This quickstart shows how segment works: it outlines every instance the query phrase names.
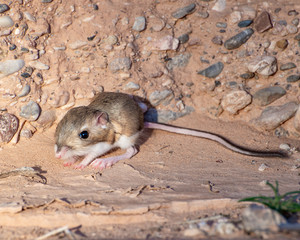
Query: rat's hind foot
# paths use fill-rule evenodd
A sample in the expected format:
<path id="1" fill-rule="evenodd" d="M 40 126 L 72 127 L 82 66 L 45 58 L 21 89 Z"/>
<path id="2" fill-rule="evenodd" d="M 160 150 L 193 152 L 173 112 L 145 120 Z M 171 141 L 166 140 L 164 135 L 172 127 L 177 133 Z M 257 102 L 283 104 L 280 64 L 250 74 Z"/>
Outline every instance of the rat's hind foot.
<path id="1" fill-rule="evenodd" d="M 93 161 L 90 165 L 95 168 L 101 169 L 101 170 L 105 168 L 109 167 L 121 160 L 128 159 L 129 159 L 133 156 L 138 152 L 137 148 L 134 146 L 132 146 L 125 151 L 127 152 L 121 155 L 112 157 L 104 158 L 98 158 Z"/>
<path id="2" fill-rule="evenodd" d="M 76 159 L 72 158 L 70 159 L 69 159 L 63 162 L 63 166 L 66 167 L 68 167 L 72 165 L 76 162 Z"/>

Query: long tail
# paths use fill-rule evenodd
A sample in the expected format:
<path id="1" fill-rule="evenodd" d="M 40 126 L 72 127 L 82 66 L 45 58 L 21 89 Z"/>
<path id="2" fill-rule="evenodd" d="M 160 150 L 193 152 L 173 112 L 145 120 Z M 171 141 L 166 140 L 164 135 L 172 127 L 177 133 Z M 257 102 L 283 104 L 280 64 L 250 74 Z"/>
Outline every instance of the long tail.
<path id="1" fill-rule="evenodd" d="M 283 158 L 288 156 L 285 152 L 277 151 L 272 152 L 266 151 L 267 152 L 261 151 L 257 151 L 243 148 L 234 144 L 222 137 L 215 134 L 202 131 L 183 128 L 167 125 L 159 123 L 149 122 L 144 122 L 144 127 L 146 128 L 153 129 L 157 129 L 180 134 L 193 136 L 208 139 L 219 143 L 229 149 L 235 152 L 246 155 L 250 156 L 259 157 L 278 157 Z"/>

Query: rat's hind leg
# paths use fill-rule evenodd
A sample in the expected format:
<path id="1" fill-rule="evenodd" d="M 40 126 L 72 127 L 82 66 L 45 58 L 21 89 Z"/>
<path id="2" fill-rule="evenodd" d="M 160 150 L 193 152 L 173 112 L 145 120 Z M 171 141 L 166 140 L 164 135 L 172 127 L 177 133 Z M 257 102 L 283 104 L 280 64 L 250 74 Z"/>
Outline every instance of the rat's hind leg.
<path id="1" fill-rule="evenodd" d="M 135 155 L 138 151 L 138 149 L 134 146 L 132 146 L 128 148 L 124 154 L 117 156 L 105 158 L 98 158 L 93 161 L 90 165 L 95 168 L 103 169 L 107 167 L 109 167 L 121 160 L 128 159 L 129 159 Z"/>

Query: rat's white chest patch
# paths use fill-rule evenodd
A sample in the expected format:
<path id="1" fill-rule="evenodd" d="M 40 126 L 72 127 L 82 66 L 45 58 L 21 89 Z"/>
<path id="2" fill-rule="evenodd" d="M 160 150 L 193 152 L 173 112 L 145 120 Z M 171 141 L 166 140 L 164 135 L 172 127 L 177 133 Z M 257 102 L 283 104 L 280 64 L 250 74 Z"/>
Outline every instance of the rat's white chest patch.
<path id="1" fill-rule="evenodd" d="M 122 149 L 128 149 L 130 147 L 135 145 L 138 138 L 140 134 L 140 132 L 137 133 L 129 137 L 125 135 L 121 135 L 118 141 L 117 140 L 114 144 L 115 147 L 120 147 Z"/>
<path id="2" fill-rule="evenodd" d="M 79 156 L 84 156 L 88 155 L 96 157 L 100 156 L 104 154 L 113 148 L 113 145 L 109 143 L 105 142 L 100 142 L 93 145 L 86 147 L 83 148 L 79 150 L 73 150 L 73 154 Z"/>

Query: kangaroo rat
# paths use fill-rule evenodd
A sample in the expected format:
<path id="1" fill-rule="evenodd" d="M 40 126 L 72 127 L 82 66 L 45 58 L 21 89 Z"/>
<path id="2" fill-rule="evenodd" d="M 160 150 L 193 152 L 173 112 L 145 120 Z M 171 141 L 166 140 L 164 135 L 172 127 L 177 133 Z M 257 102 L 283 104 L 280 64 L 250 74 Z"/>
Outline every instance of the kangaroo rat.
<path id="1" fill-rule="evenodd" d="M 128 159 L 135 155 L 138 151 L 135 145 L 144 128 L 158 129 L 176 133 L 194 136 L 209 139 L 219 143 L 231 150 L 241 154 L 259 157 L 285 157 L 284 152 L 259 152 L 242 148 L 235 145 L 220 136 L 211 133 L 166 125 L 158 123 L 144 122 L 143 116 L 142 103 L 137 103 L 131 96 L 121 93 L 104 92 L 97 95 L 93 101 L 87 106 L 82 106 L 70 109 L 57 126 L 55 134 L 55 153 L 56 157 L 65 160 L 64 165 L 66 166 L 71 165 L 80 158 L 84 159 L 74 168 L 83 168 L 90 164 L 93 167 L 102 169 L 106 167 L 110 166 L 123 159 Z M 126 153 L 118 156 L 103 158 L 98 158 L 112 149 L 118 147 L 122 149 L 126 149 Z"/>

